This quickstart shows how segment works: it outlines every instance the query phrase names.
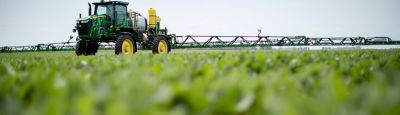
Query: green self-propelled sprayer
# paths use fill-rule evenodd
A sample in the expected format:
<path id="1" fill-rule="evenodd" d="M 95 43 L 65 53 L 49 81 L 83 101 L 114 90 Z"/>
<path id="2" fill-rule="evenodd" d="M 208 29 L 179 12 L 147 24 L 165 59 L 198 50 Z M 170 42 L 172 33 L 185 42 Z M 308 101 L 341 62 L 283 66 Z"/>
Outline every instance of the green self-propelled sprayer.
<path id="1" fill-rule="evenodd" d="M 153 53 L 169 53 L 171 50 L 171 43 L 172 35 L 168 35 L 167 29 L 160 29 L 160 23 L 161 19 L 156 16 L 156 10 L 152 9 L 148 10 L 149 15 L 148 19 L 144 17 L 140 14 L 132 10 L 128 10 L 128 2 L 118 1 L 107 1 L 101 0 L 100 2 L 96 2 L 91 4 L 89 2 L 89 16 L 85 17 L 80 16 L 75 27 L 74 32 L 78 32 L 77 42 L 76 47 L 76 55 L 95 55 L 99 47 L 99 43 L 104 42 L 115 42 L 115 54 L 126 54 L 128 55 L 136 53 L 139 45 L 141 47 L 144 49 L 151 49 Z M 94 11 L 92 15 L 92 6 L 94 6 Z"/>

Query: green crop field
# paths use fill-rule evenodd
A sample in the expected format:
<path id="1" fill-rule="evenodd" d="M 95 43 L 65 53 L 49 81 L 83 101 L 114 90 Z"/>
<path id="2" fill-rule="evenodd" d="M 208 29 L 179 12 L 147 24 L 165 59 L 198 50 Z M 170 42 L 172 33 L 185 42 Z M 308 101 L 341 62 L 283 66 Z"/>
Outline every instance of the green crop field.
<path id="1" fill-rule="evenodd" d="M 110 51 L 101 51 L 98 56 L 76 57 L 72 51 L 56 52 L 6 53 L 0 53 L 0 114 L 8 114 L 12 115 L 25 114 L 29 115 L 62 114 L 100 115 L 105 114 L 116 115 L 131 114 L 135 115 L 160 114 L 184 115 L 189 114 L 213 114 L 217 115 L 238 114 L 250 115 L 257 114 L 318 115 L 339 115 L 343 114 L 354 115 L 366 115 L 370 114 L 381 115 L 385 114 L 400 115 L 400 50 L 350 50 L 348 51 L 179 51 L 166 55 L 154 55 L 149 52 L 140 51 L 132 56 L 116 56 Z"/>

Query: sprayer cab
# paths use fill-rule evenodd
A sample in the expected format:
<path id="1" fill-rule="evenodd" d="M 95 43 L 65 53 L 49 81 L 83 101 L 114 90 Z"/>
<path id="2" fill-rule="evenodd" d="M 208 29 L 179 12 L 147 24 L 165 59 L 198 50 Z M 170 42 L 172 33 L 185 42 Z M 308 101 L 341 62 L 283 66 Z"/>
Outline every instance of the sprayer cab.
<path id="1" fill-rule="evenodd" d="M 93 3 L 93 5 L 95 5 L 94 15 L 97 16 L 105 16 L 109 17 L 111 22 L 114 24 L 120 24 L 127 19 L 127 7 L 129 3 L 120 1 L 111 1 L 107 2 L 103 2 Z"/>

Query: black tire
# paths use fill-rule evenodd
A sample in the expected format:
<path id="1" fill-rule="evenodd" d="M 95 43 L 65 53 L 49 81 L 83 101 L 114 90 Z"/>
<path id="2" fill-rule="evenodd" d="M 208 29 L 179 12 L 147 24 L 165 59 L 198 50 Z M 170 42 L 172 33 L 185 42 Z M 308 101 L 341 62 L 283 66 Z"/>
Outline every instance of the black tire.
<path id="1" fill-rule="evenodd" d="M 136 42 L 131 36 L 127 35 L 120 35 L 117 39 L 115 46 L 115 54 L 118 55 L 122 53 L 122 47 L 124 40 L 128 39 L 132 41 L 133 47 L 133 53 L 134 55 L 137 51 L 137 47 Z"/>
<path id="2" fill-rule="evenodd" d="M 98 42 L 94 41 L 90 41 L 86 44 L 88 44 L 88 46 L 86 50 L 86 54 L 84 55 L 94 55 L 98 52 L 99 44 Z"/>
<path id="3" fill-rule="evenodd" d="M 168 54 L 171 50 L 171 46 L 169 41 L 163 36 L 158 36 L 154 38 L 152 45 L 152 53 L 155 54 L 159 54 L 160 52 L 158 50 L 159 43 L 162 41 L 164 41 L 168 44 L 166 45 L 167 47 L 167 52 Z"/>
<path id="4" fill-rule="evenodd" d="M 86 56 L 91 55 L 95 55 L 97 53 L 99 45 L 98 42 L 94 41 L 84 41 L 82 40 L 77 42 L 75 51 L 76 55 L 81 56 L 79 55 L 84 55 Z"/>
<path id="5" fill-rule="evenodd" d="M 76 44 L 75 48 L 75 52 L 77 56 L 79 56 L 85 53 L 84 49 L 85 49 L 86 46 L 84 45 L 86 45 L 84 41 L 78 41 Z"/>
<path id="6" fill-rule="evenodd" d="M 168 43 L 169 48 L 168 46 L 168 52 L 171 52 L 172 47 L 170 46 L 172 45 L 170 40 L 167 41 Z"/>

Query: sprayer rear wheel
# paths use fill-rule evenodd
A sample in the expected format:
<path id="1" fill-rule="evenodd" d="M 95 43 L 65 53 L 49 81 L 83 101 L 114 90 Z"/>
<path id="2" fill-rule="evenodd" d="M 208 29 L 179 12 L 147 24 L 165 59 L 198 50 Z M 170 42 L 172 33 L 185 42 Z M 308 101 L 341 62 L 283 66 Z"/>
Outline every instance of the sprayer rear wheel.
<path id="1" fill-rule="evenodd" d="M 171 46 L 168 40 L 163 36 L 157 36 L 159 37 L 155 37 L 153 41 L 152 48 L 152 53 L 155 54 L 167 54 L 171 51 L 171 47 L 169 46 Z"/>

